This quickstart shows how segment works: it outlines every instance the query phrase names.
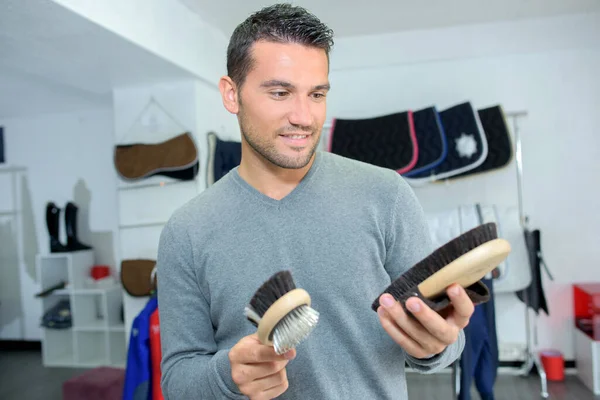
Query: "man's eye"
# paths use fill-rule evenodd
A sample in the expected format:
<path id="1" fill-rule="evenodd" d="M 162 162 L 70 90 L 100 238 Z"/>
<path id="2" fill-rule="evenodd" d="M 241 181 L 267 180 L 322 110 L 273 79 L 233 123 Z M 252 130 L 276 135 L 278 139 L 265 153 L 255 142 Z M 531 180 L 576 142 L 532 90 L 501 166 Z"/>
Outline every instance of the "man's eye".
<path id="1" fill-rule="evenodd" d="M 287 92 L 283 91 L 274 91 L 276 92 L 271 92 L 271 93 L 274 97 L 281 98 L 286 96 L 287 94 Z"/>
<path id="2" fill-rule="evenodd" d="M 321 99 L 325 97 L 325 94 L 323 93 L 313 93 L 313 97 L 317 99 Z"/>

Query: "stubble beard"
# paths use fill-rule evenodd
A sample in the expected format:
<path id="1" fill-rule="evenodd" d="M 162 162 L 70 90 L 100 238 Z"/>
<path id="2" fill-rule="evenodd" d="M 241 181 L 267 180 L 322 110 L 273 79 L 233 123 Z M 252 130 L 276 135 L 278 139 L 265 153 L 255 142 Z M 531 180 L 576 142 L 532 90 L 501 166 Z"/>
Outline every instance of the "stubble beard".
<path id="1" fill-rule="evenodd" d="M 305 167 L 311 160 L 316 151 L 319 137 L 316 127 L 300 127 L 292 128 L 296 131 L 300 130 L 307 133 L 310 133 L 312 138 L 316 138 L 307 153 L 302 153 L 307 149 L 303 148 L 297 148 L 291 147 L 292 150 L 297 151 L 298 156 L 288 156 L 278 152 L 275 143 L 279 134 L 291 129 L 282 128 L 275 132 L 273 138 L 266 138 L 257 133 L 251 123 L 249 123 L 243 111 L 241 109 L 238 114 L 240 118 L 240 129 L 244 139 L 252 149 L 269 162 L 281 168 L 290 169 L 300 169 Z"/>

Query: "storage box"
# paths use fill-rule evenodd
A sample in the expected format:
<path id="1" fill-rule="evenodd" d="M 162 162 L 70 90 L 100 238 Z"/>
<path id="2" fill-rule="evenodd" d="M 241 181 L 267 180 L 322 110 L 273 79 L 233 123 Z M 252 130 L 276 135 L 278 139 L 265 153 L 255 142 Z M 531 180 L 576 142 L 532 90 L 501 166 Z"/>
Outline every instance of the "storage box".
<path id="1" fill-rule="evenodd" d="M 574 318 L 576 328 L 584 333 L 594 340 L 600 340 L 600 283 L 586 283 L 582 284 L 577 284 L 573 285 L 574 304 Z"/>

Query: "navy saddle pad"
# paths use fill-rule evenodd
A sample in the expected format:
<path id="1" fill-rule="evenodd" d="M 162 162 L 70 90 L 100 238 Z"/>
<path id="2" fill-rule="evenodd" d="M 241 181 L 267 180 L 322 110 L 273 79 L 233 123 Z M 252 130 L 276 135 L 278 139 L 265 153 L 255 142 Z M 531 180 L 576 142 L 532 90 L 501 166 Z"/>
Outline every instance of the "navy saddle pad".
<path id="1" fill-rule="evenodd" d="M 486 158 L 482 164 L 475 168 L 463 174 L 456 175 L 455 177 L 459 177 L 501 168 L 507 165 L 512 158 L 513 153 L 511 140 L 508 127 L 502 107 L 499 104 L 488 108 L 478 110 L 478 114 L 488 143 L 488 153 Z"/>
<path id="2" fill-rule="evenodd" d="M 387 115 L 363 119 L 333 119 L 330 136 L 329 151 L 345 157 L 393 170 L 402 173 L 413 168 L 417 161 L 418 151 L 411 111 L 405 111 Z"/>
<path id="3" fill-rule="evenodd" d="M 410 183 L 418 182 L 422 183 L 443 180 L 459 174 L 463 174 L 476 168 L 482 164 L 486 158 L 488 153 L 488 144 L 481 125 L 478 114 L 474 110 L 470 102 L 465 102 L 446 109 L 439 113 L 444 133 L 445 133 L 448 147 L 448 153 L 445 159 L 435 168 L 423 177 L 414 178 L 408 178 Z"/>
<path id="4" fill-rule="evenodd" d="M 439 165 L 447 156 L 447 144 L 446 139 L 436 107 L 429 107 L 416 111 L 413 114 L 415 133 L 418 146 L 418 159 L 413 169 L 403 174 L 407 177 L 424 176 L 430 174 L 432 169 Z"/>
<path id="5" fill-rule="evenodd" d="M 209 150 L 208 155 L 207 178 L 207 186 L 212 185 L 224 176 L 235 167 L 239 166 L 241 159 L 241 143 L 236 141 L 226 141 L 219 138 L 215 132 L 209 132 L 208 135 Z"/>

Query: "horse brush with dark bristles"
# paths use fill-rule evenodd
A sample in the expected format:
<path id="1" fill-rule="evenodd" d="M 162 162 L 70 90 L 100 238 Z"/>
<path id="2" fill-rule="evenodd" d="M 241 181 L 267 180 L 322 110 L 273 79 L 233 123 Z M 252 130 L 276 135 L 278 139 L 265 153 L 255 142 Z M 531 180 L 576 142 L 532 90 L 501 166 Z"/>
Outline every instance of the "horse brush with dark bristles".
<path id="1" fill-rule="evenodd" d="M 509 242 L 497 236 L 497 231 L 495 223 L 486 223 L 470 230 L 450 241 L 436 250 L 390 284 L 372 304 L 372 308 L 375 312 L 379 307 L 379 297 L 384 293 L 389 293 L 404 306 L 407 299 L 411 297 L 419 297 L 428 305 L 438 311 L 449 305 L 449 300 L 445 294 L 445 289 L 454 284 L 458 284 L 464 288 L 474 304 L 480 304 L 488 301 L 490 297 L 489 290 L 480 280 L 497 266 L 507 257 L 511 250 Z"/>
<path id="2" fill-rule="evenodd" d="M 318 321 L 319 313 L 311 307 L 311 299 L 309 295 L 304 289 L 296 288 L 290 271 L 281 271 L 275 274 L 258 289 L 245 309 L 245 316 L 256 327 L 259 340 L 264 344 L 273 346 L 277 354 L 282 354 L 294 348 L 311 333 Z"/>

